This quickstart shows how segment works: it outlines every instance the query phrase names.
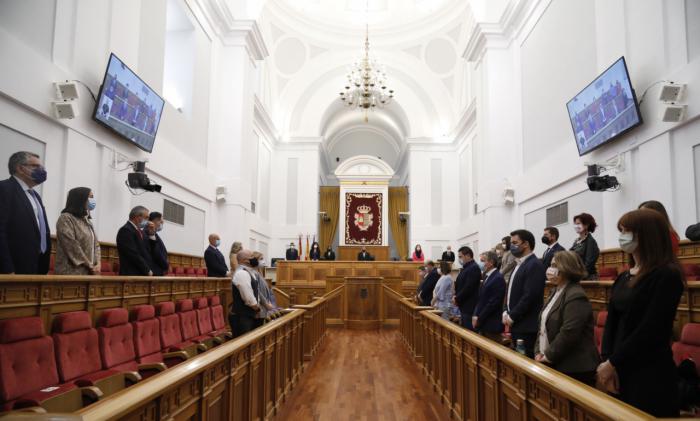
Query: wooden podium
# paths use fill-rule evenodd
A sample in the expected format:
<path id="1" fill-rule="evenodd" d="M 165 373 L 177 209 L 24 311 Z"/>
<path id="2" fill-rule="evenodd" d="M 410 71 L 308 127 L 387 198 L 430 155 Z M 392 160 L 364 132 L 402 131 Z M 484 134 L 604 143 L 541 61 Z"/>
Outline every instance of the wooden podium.
<path id="1" fill-rule="evenodd" d="M 337 260 L 344 261 L 357 261 L 357 257 L 363 247 L 359 246 L 339 246 L 338 251 Z M 366 250 L 374 257 L 376 261 L 390 261 L 390 250 L 389 246 L 366 246 Z"/>

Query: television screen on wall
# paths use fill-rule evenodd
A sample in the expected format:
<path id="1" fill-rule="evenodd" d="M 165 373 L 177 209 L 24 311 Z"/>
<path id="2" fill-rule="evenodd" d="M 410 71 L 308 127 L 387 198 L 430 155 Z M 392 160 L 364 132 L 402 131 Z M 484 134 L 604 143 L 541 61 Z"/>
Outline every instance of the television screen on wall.
<path id="1" fill-rule="evenodd" d="M 164 104 L 164 100 L 115 55 L 111 53 L 93 115 L 94 119 L 140 148 L 148 152 L 152 151 Z"/>
<path id="2" fill-rule="evenodd" d="M 617 138 L 642 123 L 642 119 L 637 100 L 632 86 L 624 57 L 621 57 L 572 99 L 567 103 L 567 107 L 579 154 L 583 155 Z"/>

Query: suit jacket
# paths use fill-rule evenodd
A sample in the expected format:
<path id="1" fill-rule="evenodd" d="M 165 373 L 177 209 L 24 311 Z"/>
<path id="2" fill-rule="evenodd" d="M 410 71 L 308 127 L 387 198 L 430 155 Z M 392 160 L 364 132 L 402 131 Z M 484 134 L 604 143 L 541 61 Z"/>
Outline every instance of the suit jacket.
<path id="1" fill-rule="evenodd" d="M 599 363 L 599 357 L 594 340 L 594 323 L 592 307 L 583 289 L 579 283 L 568 283 L 552 306 L 547 316 L 545 323 L 546 334 L 549 345 L 545 353 L 553 368 L 563 373 L 582 373 L 595 371 Z M 539 353 L 539 344 L 540 340 L 538 335 L 535 345 L 535 353 Z M 547 306 L 555 296 L 553 292 L 547 302 Z"/>
<path id="2" fill-rule="evenodd" d="M 691 225 L 687 227 L 685 234 L 688 239 L 692 241 L 700 241 L 700 223 L 696 223 L 698 224 Z"/>
<path id="3" fill-rule="evenodd" d="M 321 256 L 321 254 L 320 250 L 321 249 L 315 250 L 312 249 L 309 253 L 309 258 L 312 260 L 320 260 Z"/>
<path id="4" fill-rule="evenodd" d="M 87 217 L 77 217 L 67 212 L 63 212 L 59 217 L 56 226 L 56 240 L 55 274 L 60 275 L 89 275 L 95 266 L 100 265 L 101 255 L 100 246 L 91 223 Z"/>
<path id="5" fill-rule="evenodd" d="M 334 252 L 332 250 L 330 251 L 326 251 L 326 253 L 324 255 L 324 259 L 330 261 L 334 261 L 336 257 Z"/>
<path id="6" fill-rule="evenodd" d="M 39 205 L 43 211 L 46 230 L 47 247 L 45 253 L 41 253 L 40 231 L 32 205 L 19 183 L 11 176 L 9 179 L 0 181 L 0 273 L 33 274 L 47 274 L 49 270 L 49 265 L 51 249 L 50 230 L 43 202 L 37 193 Z"/>
<path id="7" fill-rule="evenodd" d="M 298 260 L 299 254 L 297 249 L 293 248 L 290 247 L 286 252 L 286 260 Z"/>
<path id="8" fill-rule="evenodd" d="M 478 293 L 482 275 L 479 267 L 475 261 L 471 260 L 462 267 L 455 283 L 455 301 L 462 314 L 471 317 L 478 301 Z"/>
<path id="9" fill-rule="evenodd" d="M 134 227 L 131 222 L 128 222 L 119 229 L 117 236 L 117 246 L 119 257 L 119 274 L 129 276 L 146 276 L 153 265 L 150 255 L 144 240 L 139 234 L 141 231 Z"/>
<path id="10" fill-rule="evenodd" d="M 536 333 L 539 327 L 538 323 L 540 311 L 542 310 L 545 282 L 546 282 L 545 269 L 540 260 L 535 256 L 530 256 L 523 262 L 512 277 L 510 289 L 510 299 L 507 303 L 507 310 L 510 317 L 514 322 L 511 328 L 511 333 Z"/>
<path id="11" fill-rule="evenodd" d="M 545 270 L 550 267 L 553 258 L 556 253 L 560 251 L 564 251 L 565 250 L 563 246 L 562 246 L 557 242 L 553 247 L 549 248 L 543 256 L 542 261 Z"/>
<path id="12" fill-rule="evenodd" d="M 358 258 L 357 256 L 358 261 L 371 261 L 372 259 L 371 255 L 367 252 L 361 252 L 359 253 L 358 254 Z"/>
<path id="13" fill-rule="evenodd" d="M 150 268 L 154 275 L 155 276 L 162 276 L 168 272 L 169 264 L 167 250 L 162 240 L 159 235 L 155 232 L 155 240 L 151 240 L 146 232 L 143 231 L 145 246 L 150 255 Z"/>
<path id="14" fill-rule="evenodd" d="M 491 333 L 501 333 L 504 329 L 502 322 L 502 305 L 506 291 L 506 284 L 502 274 L 496 269 L 480 286 L 478 294 L 478 300 L 473 315 L 479 318 L 475 329 L 480 332 Z"/>
<path id="15" fill-rule="evenodd" d="M 433 269 L 430 273 L 428 273 L 421 284 L 420 291 L 419 291 L 421 298 L 421 305 L 426 306 L 430 306 L 433 297 L 433 293 L 437 283 L 441 277 L 437 269 Z"/>
<path id="16" fill-rule="evenodd" d="M 576 252 L 581 258 L 589 275 L 584 279 L 597 279 L 597 269 L 596 265 L 600 252 L 596 241 L 589 232 L 585 239 L 579 243 L 575 242 L 569 250 Z"/>
<path id="17" fill-rule="evenodd" d="M 441 260 L 443 261 L 454 262 L 455 260 L 455 256 L 454 252 L 450 251 L 446 251 L 442 253 L 442 257 Z"/>
<path id="18" fill-rule="evenodd" d="M 207 267 L 207 272 L 209 277 L 225 277 L 228 271 L 228 268 L 226 264 L 225 259 L 222 253 L 216 248 L 209 246 L 204 253 L 205 262 Z"/>

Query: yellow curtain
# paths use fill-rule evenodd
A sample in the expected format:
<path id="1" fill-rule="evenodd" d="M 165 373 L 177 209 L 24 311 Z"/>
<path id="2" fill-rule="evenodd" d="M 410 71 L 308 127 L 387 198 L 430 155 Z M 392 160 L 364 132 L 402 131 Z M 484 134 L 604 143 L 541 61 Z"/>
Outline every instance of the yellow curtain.
<path id="1" fill-rule="evenodd" d="M 392 233 L 400 259 L 403 260 L 407 257 L 409 252 L 408 243 L 408 227 L 407 222 L 401 221 L 399 212 L 408 212 L 408 187 L 389 187 L 389 213 L 388 217 Z"/>
<path id="2" fill-rule="evenodd" d="M 326 248 L 332 245 L 335 237 L 339 220 L 339 197 L 340 187 L 325 186 L 320 188 L 320 194 L 319 207 L 321 212 L 326 212 L 327 218 L 321 218 L 319 222 L 319 244 L 322 253 L 325 252 Z"/>

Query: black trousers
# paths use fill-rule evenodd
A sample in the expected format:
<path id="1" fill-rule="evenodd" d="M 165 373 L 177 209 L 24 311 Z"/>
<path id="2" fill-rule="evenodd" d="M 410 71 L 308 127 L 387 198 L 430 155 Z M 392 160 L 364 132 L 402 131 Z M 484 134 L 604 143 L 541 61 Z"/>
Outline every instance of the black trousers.
<path id="1" fill-rule="evenodd" d="M 233 338 L 238 337 L 255 329 L 256 328 L 255 319 L 256 318 L 243 315 L 233 314 L 229 314 L 229 322 L 232 330 Z"/>
<path id="2" fill-rule="evenodd" d="M 512 332 L 511 334 L 512 344 L 512 348 L 515 349 L 517 344 L 517 339 L 523 339 L 524 343 L 526 354 L 529 358 L 534 358 L 534 347 L 537 336 L 537 332 L 531 333 L 518 333 Z"/>

